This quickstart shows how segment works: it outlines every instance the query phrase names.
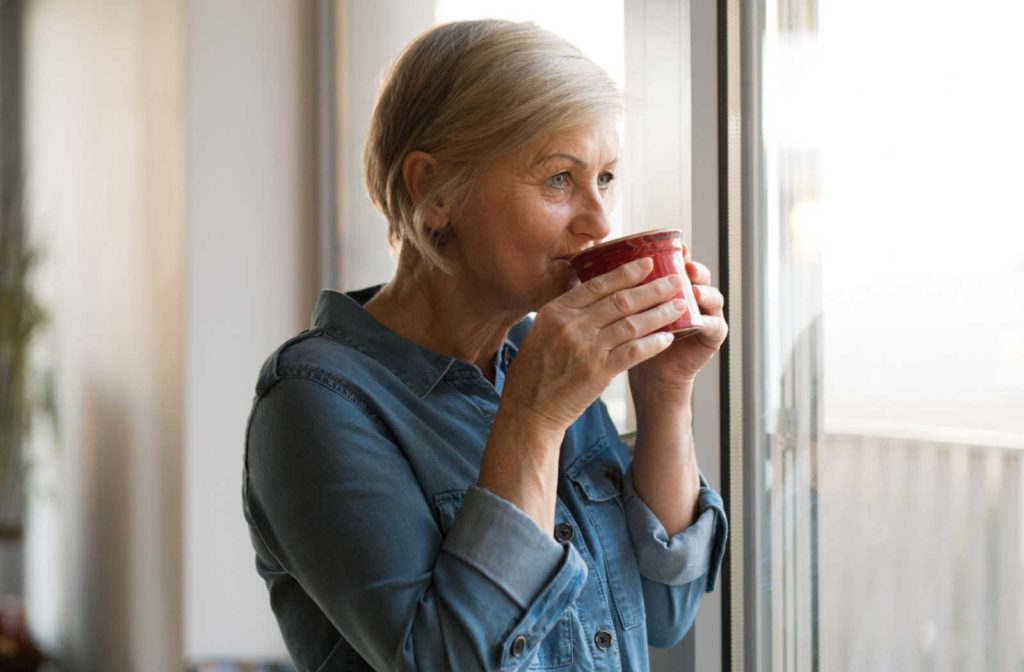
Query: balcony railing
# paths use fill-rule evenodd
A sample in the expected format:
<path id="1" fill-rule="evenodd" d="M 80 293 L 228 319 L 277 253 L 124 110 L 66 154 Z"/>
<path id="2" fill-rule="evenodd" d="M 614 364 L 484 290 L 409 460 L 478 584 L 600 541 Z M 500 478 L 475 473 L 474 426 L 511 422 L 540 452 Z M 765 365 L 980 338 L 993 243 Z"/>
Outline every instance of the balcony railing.
<path id="1" fill-rule="evenodd" d="M 1016 437 L 920 437 L 922 432 L 891 432 L 903 438 L 850 433 L 825 433 L 818 474 L 820 670 L 844 670 L 956 672 L 980 670 L 1024 670 L 1024 446 Z"/>

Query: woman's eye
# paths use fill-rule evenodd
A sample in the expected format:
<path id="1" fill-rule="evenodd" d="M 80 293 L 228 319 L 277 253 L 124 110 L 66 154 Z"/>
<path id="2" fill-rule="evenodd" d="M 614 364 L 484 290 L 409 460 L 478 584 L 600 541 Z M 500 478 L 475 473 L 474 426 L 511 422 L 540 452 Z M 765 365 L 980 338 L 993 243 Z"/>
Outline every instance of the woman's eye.
<path id="1" fill-rule="evenodd" d="M 614 179 L 614 174 L 610 172 L 605 172 L 600 175 L 598 179 L 598 186 L 603 189 L 608 187 Z"/>
<path id="2" fill-rule="evenodd" d="M 565 188 L 568 184 L 569 178 L 567 173 L 561 173 L 553 176 L 548 179 L 548 185 L 557 188 Z"/>

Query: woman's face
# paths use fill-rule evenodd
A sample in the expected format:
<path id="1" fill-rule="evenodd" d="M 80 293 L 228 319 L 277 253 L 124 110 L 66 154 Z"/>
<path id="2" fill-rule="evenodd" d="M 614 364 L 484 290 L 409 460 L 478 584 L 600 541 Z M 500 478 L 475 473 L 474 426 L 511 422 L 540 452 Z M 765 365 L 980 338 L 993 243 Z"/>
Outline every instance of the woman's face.
<path id="1" fill-rule="evenodd" d="M 462 281 L 479 293 L 481 299 L 496 308 L 525 312 L 533 311 L 578 283 L 568 258 L 608 236 L 611 186 L 619 154 L 618 138 L 614 118 L 602 123 L 581 126 L 544 138 L 511 156 L 492 163 L 483 170 L 468 201 L 452 220 L 455 235 L 446 247 Z"/>

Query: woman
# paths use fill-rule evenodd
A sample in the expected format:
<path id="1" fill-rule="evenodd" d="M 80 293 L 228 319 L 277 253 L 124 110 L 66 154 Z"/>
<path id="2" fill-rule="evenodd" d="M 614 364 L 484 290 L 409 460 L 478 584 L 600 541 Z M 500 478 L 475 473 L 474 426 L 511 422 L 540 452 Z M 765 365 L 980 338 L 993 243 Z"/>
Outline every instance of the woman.
<path id="1" fill-rule="evenodd" d="M 702 594 L 713 587 L 727 530 L 720 499 L 699 476 L 690 430 L 692 380 L 726 337 L 721 298 L 703 265 L 687 262 L 707 324 L 697 335 L 677 341 L 654 330 L 676 319 L 684 308 L 671 300 L 684 279 L 677 276 L 638 286 L 652 263 L 642 259 L 580 285 L 567 259 L 608 236 L 611 189 L 619 154 L 615 126 L 621 100 L 607 74 L 563 40 L 529 24 L 481 21 L 443 25 L 420 36 L 401 56 L 379 96 L 364 155 L 368 189 L 389 223 L 389 240 L 400 247 L 398 270 L 387 285 L 349 293 L 322 292 L 309 330 L 284 344 L 262 367 L 247 438 L 244 503 L 260 572 L 293 659 L 302 670 L 392 670 L 647 669 L 647 645 L 670 646 L 689 629 Z M 615 375 L 629 369 L 639 431 L 632 459 L 598 398 Z"/>

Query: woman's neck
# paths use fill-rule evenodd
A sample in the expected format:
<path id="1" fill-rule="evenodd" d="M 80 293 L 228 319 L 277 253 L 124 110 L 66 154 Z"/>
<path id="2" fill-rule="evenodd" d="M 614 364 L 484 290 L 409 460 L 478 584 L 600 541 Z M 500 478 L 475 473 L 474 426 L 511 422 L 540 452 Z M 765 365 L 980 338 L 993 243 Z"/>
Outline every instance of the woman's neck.
<path id="1" fill-rule="evenodd" d="M 423 347 L 476 365 L 491 383 L 495 381 L 494 360 L 510 328 L 524 316 L 499 310 L 483 297 L 473 283 L 461 281 L 458 269 L 451 275 L 425 262 L 416 254 L 403 249 L 395 275 L 364 307 L 378 321 L 405 338 Z"/>

